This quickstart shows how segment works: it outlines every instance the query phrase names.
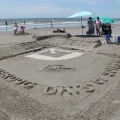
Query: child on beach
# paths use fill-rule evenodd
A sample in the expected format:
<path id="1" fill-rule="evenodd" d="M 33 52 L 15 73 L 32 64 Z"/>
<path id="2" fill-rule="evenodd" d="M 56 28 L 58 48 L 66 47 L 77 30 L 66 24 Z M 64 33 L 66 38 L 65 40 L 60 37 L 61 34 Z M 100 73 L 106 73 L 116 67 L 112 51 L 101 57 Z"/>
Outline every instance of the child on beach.
<path id="1" fill-rule="evenodd" d="M 14 28 L 14 35 L 18 35 L 18 27 L 17 23 L 15 23 Z"/>
<path id="2" fill-rule="evenodd" d="M 20 29 L 22 30 L 20 32 L 23 36 L 25 34 L 25 30 L 24 32 L 25 26 L 21 26 Z"/>

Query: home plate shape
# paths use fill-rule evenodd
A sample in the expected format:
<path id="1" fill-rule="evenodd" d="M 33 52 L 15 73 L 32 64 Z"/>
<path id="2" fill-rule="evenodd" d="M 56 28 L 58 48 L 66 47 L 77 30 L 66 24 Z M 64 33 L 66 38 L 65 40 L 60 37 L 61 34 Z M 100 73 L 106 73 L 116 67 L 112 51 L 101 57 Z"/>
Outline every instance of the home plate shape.
<path id="1" fill-rule="evenodd" d="M 81 56 L 82 54 L 83 56 L 83 53 L 70 51 L 53 48 L 49 48 L 51 49 L 46 50 L 33 54 L 25 56 L 25 57 L 37 59 L 44 60 L 49 60 L 53 61 L 58 60 L 66 60 Z"/>

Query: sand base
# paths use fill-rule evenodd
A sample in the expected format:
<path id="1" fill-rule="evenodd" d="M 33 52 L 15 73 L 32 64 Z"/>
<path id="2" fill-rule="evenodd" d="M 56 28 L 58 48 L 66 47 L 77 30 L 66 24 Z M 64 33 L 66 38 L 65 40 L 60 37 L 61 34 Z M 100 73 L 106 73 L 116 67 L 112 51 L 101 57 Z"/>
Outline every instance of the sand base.
<path id="1" fill-rule="evenodd" d="M 30 119 L 35 120 L 41 119 L 42 120 L 73 120 L 71 119 L 80 120 L 84 120 L 88 119 L 93 120 L 97 120 L 97 118 L 104 120 L 110 120 L 118 119 L 120 106 L 120 100 L 118 95 L 119 91 L 119 76 L 120 63 L 119 56 L 119 46 L 117 45 L 97 44 L 100 39 L 101 43 L 105 43 L 104 38 L 90 37 L 86 38 L 80 37 L 82 38 L 76 37 L 66 38 L 62 36 L 53 37 L 42 40 L 36 40 L 32 35 L 24 36 L 14 36 L 14 39 L 19 39 L 15 44 L 12 36 L 11 38 L 12 40 L 8 42 L 7 37 L 10 36 L 8 32 L 6 36 L 3 34 L 1 37 L 7 40 L 1 43 L 0 70 L 0 77 L 1 81 L 0 88 L 1 91 L 0 94 L 2 97 L 0 97 L 0 115 L 2 119 L 11 120 L 15 119 L 18 120 L 26 120 Z M 68 28 L 68 31 L 74 31 L 75 29 Z M 51 35 L 50 30 L 52 29 L 46 29 L 50 32 L 46 35 Z M 40 32 L 38 36 L 43 36 Z M 36 30 L 33 31 L 36 32 Z M 47 48 L 44 47 L 47 46 Z M 112 115 L 115 114 L 115 116 Z"/>

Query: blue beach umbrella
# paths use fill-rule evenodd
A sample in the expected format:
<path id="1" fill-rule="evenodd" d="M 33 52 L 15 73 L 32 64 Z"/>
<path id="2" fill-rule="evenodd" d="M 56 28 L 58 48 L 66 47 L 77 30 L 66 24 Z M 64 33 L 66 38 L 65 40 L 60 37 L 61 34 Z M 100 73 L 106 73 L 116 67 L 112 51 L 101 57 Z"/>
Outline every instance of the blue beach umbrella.
<path id="1" fill-rule="evenodd" d="M 68 17 L 69 18 L 81 18 L 81 27 L 82 25 L 82 17 L 84 16 L 88 16 L 95 15 L 93 13 L 86 11 L 80 11 Z M 82 30 L 82 36 L 83 34 L 83 28 Z"/>
<path id="2" fill-rule="evenodd" d="M 114 23 L 114 19 L 106 16 L 101 16 L 99 17 L 103 24 L 104 23 Z M 96 21 L 97 17 L 96 18 L 95 16 L 94 21 Z"/>

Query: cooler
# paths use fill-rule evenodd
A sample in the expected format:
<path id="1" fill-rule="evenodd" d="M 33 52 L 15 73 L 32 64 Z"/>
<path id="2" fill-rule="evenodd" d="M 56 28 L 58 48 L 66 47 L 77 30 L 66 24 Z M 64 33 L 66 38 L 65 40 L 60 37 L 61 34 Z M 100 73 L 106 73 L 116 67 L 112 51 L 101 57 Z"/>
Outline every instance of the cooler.
<path id="1" fill-rule="evenodd" d="M 118 36 L 118 43 L 120 43 L 120 36 Z"/>
<path id="2" fill-rule="evenodd" d="M 118 42 L 118 36 L 117 35 L 113 35 L 113 38 L 111 42 L 116 43 Z"/>

